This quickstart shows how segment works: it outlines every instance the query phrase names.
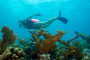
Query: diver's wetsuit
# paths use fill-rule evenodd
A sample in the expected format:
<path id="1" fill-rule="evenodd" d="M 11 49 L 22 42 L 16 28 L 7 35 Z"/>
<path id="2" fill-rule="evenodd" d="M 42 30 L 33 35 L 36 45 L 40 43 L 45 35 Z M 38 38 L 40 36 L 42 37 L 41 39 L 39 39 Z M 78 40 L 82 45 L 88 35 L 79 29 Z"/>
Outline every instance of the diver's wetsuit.
<path id="1" fill-rule="evenodd" d="M 18 25 L 21 27 L 23 25 L 25 28 L 30 29 L 40 29 L 40 25 L 37 25 L 37 23 L 30 20 L 27 20 L 26 22 L 22 20 L 19 20 L 18 23 L 20 22 L 22 24 Z"/>
<path id="2" fill-rule="evenodd" d="M 26 24 L 28 28 L 29 26 L 29 29 L 33 29 L 33 28 L 35 24 L 35 22 L 30 21 L 32 20 L 27 20 Z"/>
<path id="3" fill-rule="evenodd" d="M 27 18 L 28 19 L 20 20 L 18 21 L 20 28 L 22 26 L 27 29 L 36 29 L 45 28 L 52 24 L 56 19 L 57 21 L 57 19 L 66 24 L 67 24 L 68 20 L 66 18 L 62 17 L 61 16 L 61 12 L 59 12 L 59 17 L 56 17 L 52 18 L 45 22 L 34 22 L 30 20 L 33 16 L 42 16 L 39 14 L 35 14 Z M 20 23 L 19 24 L 19 22 L 20 22 Z"/>
<path id="4" fill-rule="evenodd" d="M 29 29 L 40 29 L 40 26 L 37 26 L 37 23 L 30 20 L 27 20 L 26 24 Z"/>

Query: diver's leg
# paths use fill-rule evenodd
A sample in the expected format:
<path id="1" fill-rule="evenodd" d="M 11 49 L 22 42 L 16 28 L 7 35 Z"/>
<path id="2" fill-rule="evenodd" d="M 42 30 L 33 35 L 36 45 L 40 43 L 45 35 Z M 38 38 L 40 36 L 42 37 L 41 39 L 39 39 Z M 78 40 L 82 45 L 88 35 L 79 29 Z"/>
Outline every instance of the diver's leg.
<path id="1" fill-rule="evenodd" d="M 50 26 L 52 22 L 53 23 L 56 19 L 57 21 L 58 17 L 53 17 L 55 18 L 52 18 L 45 22 L 41 22 L 37 23 L 37 26 L 41 27 L 39 28 L 44 28 L 49 26 L 49 24 Z"/>

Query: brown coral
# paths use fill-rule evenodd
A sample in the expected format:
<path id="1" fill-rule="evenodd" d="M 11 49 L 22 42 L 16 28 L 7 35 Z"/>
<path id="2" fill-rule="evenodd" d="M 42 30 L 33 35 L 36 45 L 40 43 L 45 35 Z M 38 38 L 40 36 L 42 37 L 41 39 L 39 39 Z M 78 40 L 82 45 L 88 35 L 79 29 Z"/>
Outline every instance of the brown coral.
<path id="1" fill-rule="evenodd" d="M 55 45 L 56 42 L 66 33 L 67 33 L 67 30 L 64 34 L 63 31 L 56 30 L 59 32 L 55 35 L 51 35 L 43 30 L 42 28 L 41 31 L 36 33 L 35 30 L 33 34 L 32 32 L 33 36 L 32 37 L 36 40 L 35 44 L 39 50 L 40 51 L 44 52 L 45 53 L 46 53 L 52 49 Z M 40 38 L 38 38 L 42 35 L 45 39 L 40 43 Z M 30 33 L 31 33 L 31 32 L 30 31 Z"/>
<path id="2" fill-rule="evenodd" d="M 73 41 L 74 40 L 80 36 L 78 34 L 76 37 L 72 39 L 67 41 L 67 42 L 62 41 L 64 40 L 59 40 L 60 43 L 66 46 L 66 47 L 62 49 L 62 48 L 57 49 L 56 51 L 59 51 L 60 55 L 63 56 L 65 56 L 63 57 L 67 59 L 67 56 L 70 60 L 70 58 L 74 58 L 78 59 L 83 57 L 83 56 L 82 52 L 81 54 L 82 48 L 76 46 L 79 44 L 79 41 L 75 42 L 76 41 Z M 70 44 L 72 41 L 74 42 L 71 44 L 73 45 Z"/>
<path id="3" fill-rule="evenodd" d="M 13 46 L 8 47 L 5 51 L 4 51 L 2 55 L 1 60 L 16 60 L 21 59 L 19 60 L 24 60 L 25 56 L 25 54 L 23 50 L 21 48 Z"/>
<path id="4" fill-rule="evenodd" d="M 82 51 L 82 48 L 81 48 L 77 46 L 79 44 L 79 41 L 73 41 L 74 40 L 77 39 L 79 36 L 78 34 L 76 37 L 69 40 L 66 42 L 64 40 L 61 40 L 61 38 L 64 34 L 67 33 L 67 31 L 65 33 L 63 33 L 63 31 L 60 31 L 58 30 L 58 33 L 56 35 L 52 35 L 43 30 L 42 28 L 41 31 L 37 31 L 36 29 L 35 31 L 29 31 L 31 33 L 33 38 L 29 39 L 36 43 L 35 44 L 37 47 L 39 51 L 43 52 L 43 53 L 49 53 L 51 51 L 53 52 L 54 51 L 54 54 L 55 52 L 59 52 L 59 55 L 56 56 L 59 59 L 60 56 L 63 56 L 66 59 L 68 60 L 68 57 L 70 59 L 70 58 L 73 59 L 73 58 L 80 59 L 83 57 L 83 54 L 81 52 Z M 60 45 L 55 45 L 55 43 L 58 41 L 58 42 L 60 42 Z M 45 38 L 42 40 L 42 39 L 40 39 L 41 34 Z M 57 47 L 60 46 L 60 48 L 55 48 Z M 72 44 L 70 44 L 72 42 Z M 73 42 L 72 41 L 73 41 Z M 57 59 L 56 60 L 57 60 Z"/>
<path id="5" fill-rule="evenodd" d="M 4 25 L 1 31 L 3 33 L 2 37 L 3 37 L 2 41 L 0 38 L 0 54 L 2 54 L 2 53 L 6 48 L 7 47 L 12 44 L 13 44 L 16 39 L 17 39 L 17 35 L 15 35 L 13 34 L 13 30 L 10 30 L 10 28 L 5 26 Z"/>

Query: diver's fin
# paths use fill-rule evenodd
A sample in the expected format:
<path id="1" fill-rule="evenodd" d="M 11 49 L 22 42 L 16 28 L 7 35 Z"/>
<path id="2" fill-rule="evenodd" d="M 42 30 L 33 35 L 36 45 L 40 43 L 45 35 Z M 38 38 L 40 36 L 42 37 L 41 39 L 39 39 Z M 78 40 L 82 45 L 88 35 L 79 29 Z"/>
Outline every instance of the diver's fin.
<path id="1" fill-rule="evenodd" d="M 67 24 L 68 20 L 66 18 L 62 17 L 61 16 L 61 11 L 59 11 L 59 20 L 64 23 Z"/>
<path id="2" fill-rule="evenodd" d="M 61 23 L 62 22 L 66 24 L 67 24 L 68 20 L 66 18 L 62 17 L 60 19 Z"/>

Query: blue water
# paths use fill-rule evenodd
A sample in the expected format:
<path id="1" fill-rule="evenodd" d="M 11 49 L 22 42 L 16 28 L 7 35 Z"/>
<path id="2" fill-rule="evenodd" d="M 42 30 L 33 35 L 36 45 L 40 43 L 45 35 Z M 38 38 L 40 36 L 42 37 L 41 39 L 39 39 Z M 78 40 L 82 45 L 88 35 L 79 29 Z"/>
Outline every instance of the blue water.
<path id="1" fill-rule="evenodd" d="M 47 20 L 54 17 L 58 17 L 59 13 L 60 10 L 62 13 L 62 15 L 60 16 L 67 18 L 69 20 L 68 23 L 69 24 L 65 24 L 61 22 L 58 20 L 51 24 L 49 27 L 45 28 L 45 30 L 46 30 L 53 34 L 53 35 L 57 33 L 57 30 L 62 30 L 60 31 L 64 30 L 64 32 L 67 31 L 69 32 L 63 36 L 62 39 L 67 40 L 68 40 L 76 36 L 75 31 L 78 31 L 79 33 L 83 33 L 88 36 L 89 34 L 90 36 L 90 0 L 0 0 L 0 31 L 1 29 L 5 24 L 5 26 L 9 26 L 13 31 L 14 29 L 14 33 L 17 34 L 18 34 L 18 38 L 25 38 L 27 39 L 31 37 L 31 35 L 28 31 L 33 29 L 30 29 L 20 28 L 17 23 L 18 20 L 23 19 L 24 19 L 35 13 L 40 13 L 41 15 L 41 17 L 33 17 L 39 19 L 41 23 L 42 22 L 49 21 Z M 0 33 L 0 38 L 2 38 L 2 33 Z M 82 38 L 78 38 L 79 40 Z"/>

